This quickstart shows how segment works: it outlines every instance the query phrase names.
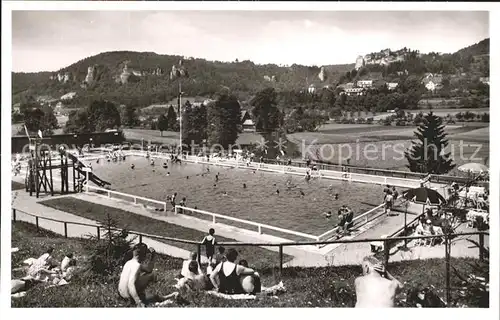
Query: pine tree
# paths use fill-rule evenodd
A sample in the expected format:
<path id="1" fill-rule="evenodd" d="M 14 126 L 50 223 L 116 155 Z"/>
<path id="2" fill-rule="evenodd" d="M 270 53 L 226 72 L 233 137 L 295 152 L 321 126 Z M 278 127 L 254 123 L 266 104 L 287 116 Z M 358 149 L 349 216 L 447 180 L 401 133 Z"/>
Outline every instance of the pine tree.
<path id="1" fill-rule="evenodd" d="M 450 152 L 446 153 L 444 151 L 448 145 L 447 135 L 444 130 L 444 125 L 442 119 L 431 112 L 423 117 L 422 121 L 414 134 L 418 140 L 412 142 L 412 146 L 405 152 L 405 156 L 408 161 L 407 167 L 413 172 L 417 172 L 433 174 L 443 174 L 447 173 L 453 169 L 455 165 L 450 157 Z"/>

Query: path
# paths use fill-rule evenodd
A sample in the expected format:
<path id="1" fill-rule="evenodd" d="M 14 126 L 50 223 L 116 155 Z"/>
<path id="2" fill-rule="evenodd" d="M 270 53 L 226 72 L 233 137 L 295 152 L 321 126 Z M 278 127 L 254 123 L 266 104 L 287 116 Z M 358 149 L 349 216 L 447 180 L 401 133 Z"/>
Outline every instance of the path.
<path id="1" fill-rule="evenodd" d="M 37 201 L 45 200 L 42 198 L 31 197 L 25 191 L 19 192 L 12 206 L 16 211 L 16 220 L 20 221 L 24 221 L 35 224 L 35 218 L 22 212 L 31 213 L 44 217 L 58 220 L 88 224 L 97 225 L 98 222 L 75 215 L 48 207 L 41 204 Z M 143 242 L 150 246 L 154 247 L 157 252 L 174 257 L 186 259 L 189 255 L 190 251 L 173 246 L 145 237 L 143 237 Z M 79 238 L 97 235 L 97 229 L 94 227 L 79 225 L 74 225 L 68 224 L 67 230 L 68 236 L 72 238 Z M 64 227 L 63 223 L 43 219 L 39 219 L 39 226 L 44 229 L 49 230 L 60 235 L 64 235 Z M 206 262 L 206 258 L 202 256 L 202 262 Z M 51 200 L 58 197 L 50 197 Z M 134 235 L 128 238 L 133 239 Z"/>
<path id="2" fill-rule="evenodd" d="M 300 246 L 283 248 L 284 253 L 295 257 L 284 266 L 301 266 L 306 267 L 336 265 L 346 265 L 359 264 L 364 256 L 371 255 L 369 243 L 354 243 L 352 244 L 336 244 L 334 249 L 328 248 L 328 253 L 324 254 L 325 248 L 320 249 L 310 246 L 306 251 Z M 207 228 L 207 222 L 196 218 L 172 214 L 161 214 L 150 212 L 141 206 L 95 194 L 80 193 L 73 196 L 79 199 L 114 207 L 178 225 L 205 232 Z M 36 199 L 22 190 L 17 192 L 13 207 L 20 211 L 33 212 L 44 217 L 73 222 L 92 224 L 97 224 L 97 222 L 45 206 L 39 203 L 45 198 Z M 258 233 L 220 224 L 217 224 L 217 232 L 222 236 L 234 239 L 241 242 L 287 242 L 287 240 L 268 235 L 259 235 Z M 381 234 L 391 234 L 403 225 L 404 214 L 391 217 L 380 217 L 375 223 L 377 228 L 368 228 L 353 239 L 374 238 L 379 238 Z M 413 247 L 410 251 L 404 252 L 393 250 L 390 261 L 396 261 L 413 259 L 440 258 L 444 257 L 444 249 L 442 245 L 433 247 Z M 154 247 L 158 252 L 178 258 L 187 258 L 189 251 L 144 237 L 143 242 Z M 459 240 L 454 243 L 452 250 L 452 256 L 478 256 L 478 249 L 465 240 Z M 92 227 L 76 225 L 68 225 L 68 237 L 83 237 L 89 235 L 96 235 L 96 229 Z M 41 228 L 47 229 L 59 234 L 64 234 L 64 228 L 62 223 L 40 219 L 39 224 Z M 15 217 L 19 220 L 35 223 L 34 218 L 18 211 Z M 414 215 L 408 214 L 409 222 Z M 277 252 L 277 248 L 266 247 Z M 206 257 L 202 257 L 202 261 L 206 261 Z"/>

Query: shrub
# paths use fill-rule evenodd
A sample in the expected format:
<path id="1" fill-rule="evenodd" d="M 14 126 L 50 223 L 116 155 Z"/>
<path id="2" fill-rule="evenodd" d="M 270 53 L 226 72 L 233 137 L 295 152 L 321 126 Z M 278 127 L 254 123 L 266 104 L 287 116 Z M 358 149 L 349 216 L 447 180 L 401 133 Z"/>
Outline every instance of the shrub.
<path id="1" fill-rule="evenodd" d="M 132 254 L 131 249 L 133 240 L 127 239 L 129 235 L 126 230 L 118 230 L 116 221 L 115 221 L 108 215 L 105 226 L 105 231 L 102 237 L 106 241 L 90 241 L 88 251 L 91 252 L 89 258 L 89 264 L 84 273 L 86 280 L 97 280 L 97 279 L 109 282 L 114 282 L 118 280 L 120 267 L 122 267 L 126 261 L 130 259 Z M 94 238 L 92 235 L 91 240 L 95 240 Z"/>

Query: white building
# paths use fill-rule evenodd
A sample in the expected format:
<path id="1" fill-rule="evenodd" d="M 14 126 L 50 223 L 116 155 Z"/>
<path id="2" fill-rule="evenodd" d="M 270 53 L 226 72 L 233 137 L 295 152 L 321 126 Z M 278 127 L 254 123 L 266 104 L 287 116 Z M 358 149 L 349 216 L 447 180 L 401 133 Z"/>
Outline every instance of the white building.
<path id="1" fill-rule="evenodd" d="M 359 80 L 356 85 L 358 86 L 356 87 L 365 88 L 371 88 L 373 84 L 373 80 Z"/>
<path id="2" fill-rule="evenodd" d="M 308 93 L 312 94 L 315 93 L 316 89 L 314 85 L 312 83 L 308 88 Z"/>
<path id="3" fill-rule="evenodd" d="M 395 90 L 397 88 L 398 84 L 399 83 L 393 83 L 389 82 L 387 83 L 386 84 L 387 88 L 390 90 Z"/>
<path id="4" fill-rule="evenodd" d="M 365 88 L 347 88 L 340 94 L 345 94 L 349 96 L 358 95 L 363 95 L 365 90 L 363 89 Z"/>

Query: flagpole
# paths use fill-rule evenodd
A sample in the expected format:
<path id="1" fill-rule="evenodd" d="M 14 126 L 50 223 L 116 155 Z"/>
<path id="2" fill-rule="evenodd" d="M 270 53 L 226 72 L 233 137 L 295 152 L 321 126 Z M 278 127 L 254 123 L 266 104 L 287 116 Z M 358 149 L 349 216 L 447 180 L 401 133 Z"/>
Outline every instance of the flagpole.
<path id="1" fill-rule="evenodd" d="M 181 79 L 179 79 L 179 122 L 180 132 L 179 145 L 180 149 L 181 157 L 182 158 L 182 119 L 182 94 Z"/>

